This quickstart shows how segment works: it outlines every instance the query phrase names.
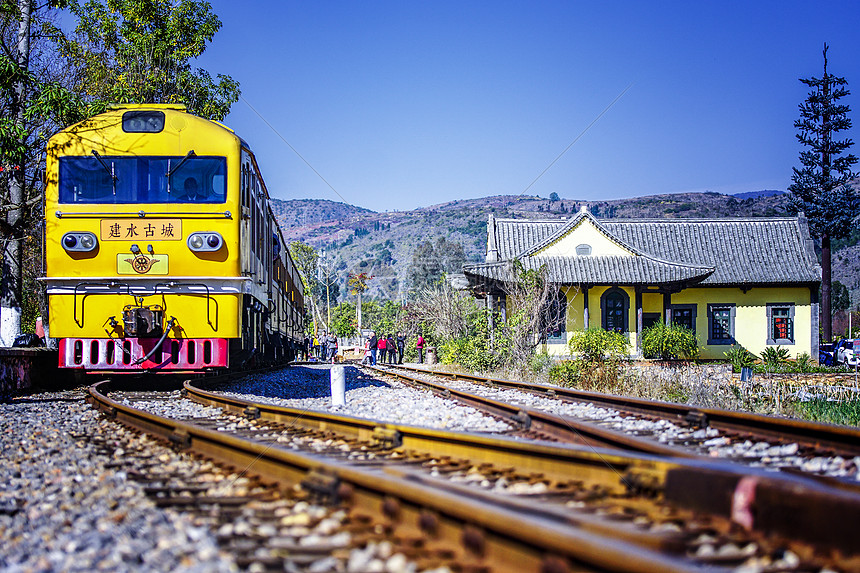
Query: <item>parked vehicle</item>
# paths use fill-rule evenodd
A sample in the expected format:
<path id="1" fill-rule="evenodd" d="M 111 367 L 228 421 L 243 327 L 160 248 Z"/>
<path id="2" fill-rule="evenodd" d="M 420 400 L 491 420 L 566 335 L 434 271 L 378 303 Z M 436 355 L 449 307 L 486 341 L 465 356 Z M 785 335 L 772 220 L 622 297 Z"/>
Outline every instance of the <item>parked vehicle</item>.
<path id="1" fill-rule="evenodd" d="M 835 359 L 837 364 L 841 364 L 853 367 L 857 367 L 860 362 L 860 339 L 854 338 L 856 339 L 844 339 L 838 342 L 835 349 Z"/>
<path id="2" fill-rule="evenodd" d="M 819 364 L 823 366 L 836 366 L 836 343 L 821 343 L 819 346 Z"/>

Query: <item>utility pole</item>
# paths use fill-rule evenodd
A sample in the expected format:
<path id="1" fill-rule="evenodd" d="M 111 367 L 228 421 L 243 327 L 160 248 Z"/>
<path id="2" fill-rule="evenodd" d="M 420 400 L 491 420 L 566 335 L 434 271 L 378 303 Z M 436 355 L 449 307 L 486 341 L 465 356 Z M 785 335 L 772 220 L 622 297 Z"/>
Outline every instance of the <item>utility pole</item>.
<path id="1" fill-rule="evenodd" d="M 326 251 L 324 247 L 321 251 L 320 258 L 322 262 L 321 269 L 324 273 L 326 290 L 326 297 L 327 317 L 326 330 L 330 331 L 331 320 L 330 313 L 330 298 L 329 281 L 330 281 L 328 264 L 326 257 Z"/>
<path id="2" fill-rule="evenodd" d="M 22 208 L 24 196 L 25 166 L 26 157 L 20 156 L 13 161 L 9 183 L 9 200 L 10 208 L 6 215 L 7 231 L 2 246 L 2 279 L 0 279 L 0 346 L 10 346 L 21 331 L 22 281 L 22 247 L 20 233 L 23 213 Z M 18 0 L 20 16 L 15 55 L 18 66 L 25 71 L 29 66 L 31 6 L 32 0 Z M 11 114 L 18 127 L 23 127 L 24 119 L 25 79 L 21 78 L 16 82 L 11 109 Z"/>

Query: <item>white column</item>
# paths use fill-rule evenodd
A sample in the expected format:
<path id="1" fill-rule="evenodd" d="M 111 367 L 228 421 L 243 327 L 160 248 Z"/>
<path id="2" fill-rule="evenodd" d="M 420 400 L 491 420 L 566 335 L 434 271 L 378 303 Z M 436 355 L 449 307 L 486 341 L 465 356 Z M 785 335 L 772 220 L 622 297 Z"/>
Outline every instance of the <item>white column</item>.
<path id="1" fill-rule="evenodd" d="M 345 370 L 343 366 L 337 365 L 331 367 L 330 382 L 332 401 L 332 407 L 345 406 Z"/>

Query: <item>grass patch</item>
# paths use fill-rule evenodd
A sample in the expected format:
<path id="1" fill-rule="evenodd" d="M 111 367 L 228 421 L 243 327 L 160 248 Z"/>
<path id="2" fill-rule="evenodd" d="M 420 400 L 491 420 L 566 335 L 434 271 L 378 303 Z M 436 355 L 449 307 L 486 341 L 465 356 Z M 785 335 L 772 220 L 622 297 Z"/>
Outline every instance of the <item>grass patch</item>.
<path id="1" fill-rule="evenodd" d="M 860 400 L 849 400 L 835 401 L 822 398 L 817 398 L 803 402 L 793 402 L 788 408 L 792 416 L 812 421 L 851 426 L 860 426 Z"/>

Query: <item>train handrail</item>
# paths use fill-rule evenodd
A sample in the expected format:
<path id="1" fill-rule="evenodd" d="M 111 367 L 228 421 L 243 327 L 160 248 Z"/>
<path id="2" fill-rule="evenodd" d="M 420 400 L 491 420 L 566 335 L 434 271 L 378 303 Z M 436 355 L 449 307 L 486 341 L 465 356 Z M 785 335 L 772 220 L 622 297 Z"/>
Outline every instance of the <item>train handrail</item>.
<path id="1" fill-rule="evenodd" d="M 80 287 L 95 286 L 103 286 L 109 288 L 120 287 L 124 286 L 126 289 L 126 294 L 131 296 L 130 285 L 127 283 L 122 283 L 114 281 L 99 282 L 95 281 L 86 281 L 75 284 L 73 296 L 73 317 L 77 325 L 82 329 L 84 325 L 84 301 L 87 294 L 96 294 L 94 293 L 87 293 L 85 290 L 82 294 L 82 299 L 81 318 L 80 322 L 78 321 L 77 310 L 77 300 L 78 290 Z"/>
<path id="2" fill-rule="evenodd" d="M 210 295 L 210 291 L 209 286 L 204 283 L 186 283 L 184 282 L 177 286 L 197 287 L 202 287 L 206 289 L 207 307 L 207 322 L 213 330 L 217 332 L 218 329 L 217 324 L 213 325 L 211 321 L 210 310 L 210 301 L 212 298 Z M 159 287 L 162 286 L 172 288 L 177 285 L 176 281 L 156 283 L 152 296 L 156 296 L 159 292 Z M 177 294 L 186 294 L 184 293 L 174 293 Z M 198 294 L 196 293 L 187 293 L 190 294 Z M 216 315 L 216 321 L 217 319 L 217 313 Z M 217 307 L 217 300 L 216 305 Z"/>

